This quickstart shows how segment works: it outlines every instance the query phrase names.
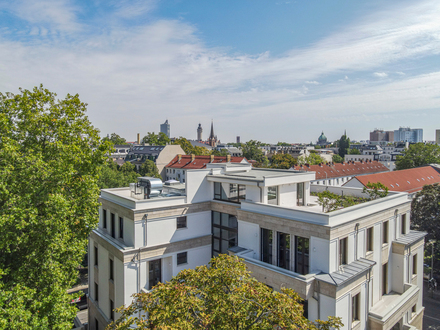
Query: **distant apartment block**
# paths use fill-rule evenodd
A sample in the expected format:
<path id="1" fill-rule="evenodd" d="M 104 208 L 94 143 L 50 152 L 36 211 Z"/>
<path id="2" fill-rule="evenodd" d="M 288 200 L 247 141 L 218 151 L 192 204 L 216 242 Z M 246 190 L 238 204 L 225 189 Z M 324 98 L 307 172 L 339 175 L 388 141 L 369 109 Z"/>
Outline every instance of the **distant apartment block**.
<path id="1" fill-rule="evenodd" d="M 167 120 L 162 124 L 160 126 L 160 132 L 165 134 L 169 139 L 170 137 L 170 123 L 169 125 L 168 120 Z"/>
<path id="2" fill-rule="evenodd" d="M 324 213 L 313 194 L 327 189 L 338 195 L 365 196 L 360 188 L 326 187 L 310 183 L 317 179 L 314 172 L 252 168 L 251 164 L 215 163 L 211 162 L 201 169 L 187 169 L 184 174 L 186 183 L 169 188 L 158 179 L 144 178 L 126 188 L 105 189 L 101 191 L 98 228 L 92 232 L 89 242 L 89 330 L 101 330 L 120 315 L 112 309 L 132 303 L 132 294 L 151 290 L 157 283 L 168 281 L 181 270 L 208 263 L 211 257 L 224 253 L 235 254 L 242 258 L 254 277 L 277 290 L 286 287 L 293 288 L 304 300 L 306 316 L 312 320 L 336 316 L 342 317 L 343 329 L 422 329 L 424 308 L 422 304 L 424 233 L 410 230 L 410 200 L 407 193 L 392 192 L 386 197 Z"/>
<path id="3" fill-rule="evenodd" d="M 408 127 L 400 127 L 399 129 L 394 131 L 394 141 L 397 142 L 407 142 L 414 143 L 423 142 L 423 129 L 412 129 Z"/>
<path id="4" fill-rule="evenodd" d="M 376 129 L 372 132 L 370 132 L 370 143 L 373 142 L 393 142 L 394 140 L 394 131 L 386 131 L 378 129 Z"/>
<path id="5" fill-rule="evenodd" d="M 435 143 L 438 145 L 440 145 L 440 129 L 437 129 L 435 135 Z"/>

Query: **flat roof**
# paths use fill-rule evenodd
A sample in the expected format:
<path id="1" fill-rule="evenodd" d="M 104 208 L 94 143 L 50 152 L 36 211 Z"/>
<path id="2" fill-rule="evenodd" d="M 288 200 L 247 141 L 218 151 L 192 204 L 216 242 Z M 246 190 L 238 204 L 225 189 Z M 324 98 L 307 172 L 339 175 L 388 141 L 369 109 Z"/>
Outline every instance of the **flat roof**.
<path id="1" fill-rule="evenodd" d="M 253 168 L 249 171 L 245 171 L 229 172 L 221 174 L 213 174 L 208 176 L 212 177 L 238 179 L 242 178 L 256 181 L 262 181 L 266 178 L 288 177 L 293 176 L 305 176 L 311 174 L 301 171 L 284 170 L 274 169 L 257 169 Z"/>

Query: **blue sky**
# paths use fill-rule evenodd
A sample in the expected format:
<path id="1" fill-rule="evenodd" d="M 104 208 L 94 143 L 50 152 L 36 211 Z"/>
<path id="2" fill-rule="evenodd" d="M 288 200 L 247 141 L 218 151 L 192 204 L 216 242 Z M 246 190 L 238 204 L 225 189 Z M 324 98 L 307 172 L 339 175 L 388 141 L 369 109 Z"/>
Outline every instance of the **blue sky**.
<path id="1" fill-rule="evenodd" d="M 255 139 L 267 142 L 315 142 L 322 129 L 330 140 L 338 139 L 344 131 L 354 140 L 368 139 L 370 131 L 377 127 L 392 131 L 402 125 L 424 129 L 425 140 L 434 140 L 435 129 L 440 128 L 440 1 L 409 1 L 231 1 L 114 1 L 22 0 L 0 3 L 0 92 L 18 92 L 18 87 L 31 88 L 41 83 L 62 98 L 68 93 L 78 93 L 83 101 L 88 103 L 88 116 L 103 136 L 114 131 L 129 140 L 134 140 L 137 133 L 157 132 L 161 123 L 169 119 L 172 135 L 195 138 L 198 122 L 202 123 L 206 138 L 213 118 L 216 135 L 224 142 L 232 142 L 238 134 L 243 141 Z"/>

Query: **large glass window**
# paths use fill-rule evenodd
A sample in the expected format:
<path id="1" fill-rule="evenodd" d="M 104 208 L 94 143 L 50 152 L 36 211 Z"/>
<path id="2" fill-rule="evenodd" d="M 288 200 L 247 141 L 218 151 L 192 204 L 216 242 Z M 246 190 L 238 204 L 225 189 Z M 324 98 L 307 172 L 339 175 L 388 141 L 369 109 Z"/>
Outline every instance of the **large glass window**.
<path id="1" fill-rule="evenodd" d="M 212 211 L 212 255 L 216 256 L 222 253 L 226 254 L 228 249 L 238 245 L 238 225 L 237 218 L 233 215 Z"/>
<path id="2" fill-rule="evenodd" d="M 304 204 L 304 183 L 297 183 L 297 205 L 299 206 L 303 206 Z"/>
<path id="3" fill-rule="evenodd" d="M 347 242 L 348 240 L 347 236 L 346 238 L 340 239 L 339 243 L 339 265 L 343 265 L 347 264 L 347 258 L 348 250 L 347 252 L 348 244 Z"/>
<path id="4" fill-rule="evenodd" d="M 261 228 L 261 261 L 271 264 L 272 264 L 272 256 L 273 236 L 273 231 L 268 229 Z"/>
<path id="5" fill-rule="evenodd" d="M 272 186 L 274 187 L 268 187 L 268 204 L 277 205 L 278 205 L 278 187 L 276 186 Z"/>
<path id="6" fill-rule="evenodd" d="M 114 239 L 115 237 L 115 214 L 111 213 L 111 235 Z"/>
<path id="7" fill-rule="evenodd" d="M 355 322 L 360 320 L 360 293 L 359 293 L 352 297 L 352 322 Z"/>
<path id="8" fill-rule="evenodd" d="M 155 260 L 149 261 L 149 290 L 150 290 L 161 281 L 161 259 L 157 259 Z"/>
<path id="9" fill-rule="evenodd" d="M 299 273 L 304 275 L 309 273 L 309 240 L 308 238 L 300 237 L 296 236 L 295 247 L 295 251 L 296 249 L 295 258 L 295 272 Z"/>
<path id="10" fill-rule="evenodd" d="M 373 227 L 371 227 L 367 229 L 366 242 L 366 252 L 373 251 L 374 243 L 373 231 Z"/>
<path id="11" fill-rule="evenodd" d="M 246 198 L 246 186 L 244 185 L 233 184 L 216 182 L 214 184 L 214 199 L 219 200 L 233 202 L 237 203 Z"/>
<path id="12" fill-rule="evenodd" d="M 277 263 L 279 267 L 290 270 L 290 234 L 289 234 L 278 232 L 278 263 Z"/>

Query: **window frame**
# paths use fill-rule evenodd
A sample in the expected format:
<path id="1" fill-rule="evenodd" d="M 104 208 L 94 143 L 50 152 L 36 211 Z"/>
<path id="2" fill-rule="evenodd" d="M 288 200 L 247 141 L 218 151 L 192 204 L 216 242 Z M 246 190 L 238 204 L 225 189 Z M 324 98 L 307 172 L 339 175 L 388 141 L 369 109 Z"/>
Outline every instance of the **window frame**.
<path id="1" fill-rule="evenodd" d="M 351 304 L 352 310 L 352 323 L 359 322 L 360 320 L 360 292 L 353 296 L 352 297 L 352 306 Z"/>
<path id="2" fill-rule="evenodd" d="M 387 220 L 382 223 L 382 231 L 383 229 L 382 236 L 382 244 L 388 244 L 389 242 L 389 221 Z"/>
<path id="3" fill-rule="evenodd" d="M 183 252 L 177 253 L 176 258 L 176 260 L 177 266 L 181 265 L 188 264 L 188 255 L 187 251 L 185 251 Z M 180 258 L 180 262 L 179 260 Z"/>
<path id="4" fill-rule="evenodd" d="M 106 209 L 102 209 L 103 211 L 103 229 L 107 229 L 107 211 Z"/>
<path id="5" fill-rule="evenodd" d="M 110 258 L 109 259 L 109 280 L 114 280 L 114 260 Z"/>
<path id="6" fill-rule="evenodd" d="M 115 223 L 115 214 L 113 213 L 111 213 L 111 220 L 110 218 L 111 224 L 111 236 L 114 238 L 116 238 Z"/>
<path id="7" fill-rule="evenodd" d="M 417 253 L 412 256 L 412 276 L 418 275 L 417 274 Z"/>
<path id="8" fill-rule="evenodd" d="M 345 238 L 339 239 L 339 266 L 345 265 L 348 264 L 348 237 L 343 237 Z"/>
<path id="9" fill-rule="evenodd" d="M 98 267 L 98 247 L 96 246 L 94 246 L 94 266 Z"/>
<path id="10" fill-rule="evenodd" d="M 99 302 L 99 287 L 98 283 L 94 282 L 95 285 L 94 286 L 95 296 L 94 294 L 95 298 L 95 302 Z"/>
<path id="11" fill-rule="evenodd" d="M 374 251 L 374 226 L 367 228 L 366 233 L 366 253 Z"/>
<path id="12" fill-rule="evenodd" d="M 405 235 L 407 234 L 406 227 L 406 213 L 405 213 L 401 215 L 401 235 Z"/>
<path id="13" fill-rule="evenodd" d="M 187 223 L 187 217 L 186 215 L 184 216 L 180 216 L 176 218 L 176 229 L 186 229 L 188 228 Z"/>
<path id="14" fill-rule="evenodd" d="M 124 221 L 123 217 L 119 217 L 119 238 L 124 239 Z"/>

